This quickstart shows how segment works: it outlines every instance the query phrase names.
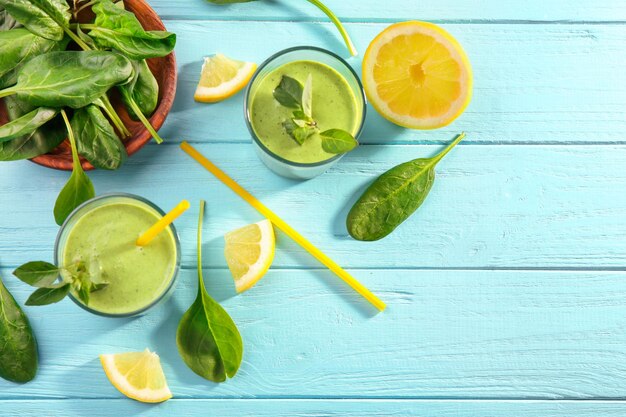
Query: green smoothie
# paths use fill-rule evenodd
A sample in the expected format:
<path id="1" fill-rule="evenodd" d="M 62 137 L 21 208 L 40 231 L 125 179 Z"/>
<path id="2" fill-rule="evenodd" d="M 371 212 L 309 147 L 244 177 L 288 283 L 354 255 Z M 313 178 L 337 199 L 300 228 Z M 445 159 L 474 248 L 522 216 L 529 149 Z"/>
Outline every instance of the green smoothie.
<path id="1" fill-rule="evenodd" d="M 155 209 L 140 201 L 126 197 L 113 197 L 95 208 L 86 210 L 71 227 L 61 251 L 64 266 L 83 260 L 92 273 L 99 274 L 101 279 L 109 283 L 105 288 L 91 293 L 88 307 L 99 312 L 110 314 L 125 314 L 135 312 L 148 306 L 166 292 L 175 274 L 177 259 L 177 245 L 172 229 L 168 228 L 157 236 L 150 244 L 140 247 L 135 244 L 138 237 L 162 217 Z"/>
<path id="2" fill-rule="evenodd" d="M 361 123 L 361 113 L 357 111 L 357 100 L 346 79 L 334 69 L 324 64 L 311 61 L 293 61 L 274 69 L 261 79 L 255 89 L 249 107 L 251 125 L 256 135 L 265 147 L 275 154 L 287 160 L 298 163 L 314 163 L 333 158 L 335 154 L 324 152 L 318 132 L 310 137 L 301 145 L 286 133 L 283 122 L 291 117 L 293 109 L 282 106 L 273 98 L 273 92 L 280 82 L 283 74 L 297 80 L 304 85 L 310 73 L 312 77 L 313 92 L 312 109 L 313 118 L 318 122 L 319 131 L 330 129 L 343 129 L 355 135 Z"/>

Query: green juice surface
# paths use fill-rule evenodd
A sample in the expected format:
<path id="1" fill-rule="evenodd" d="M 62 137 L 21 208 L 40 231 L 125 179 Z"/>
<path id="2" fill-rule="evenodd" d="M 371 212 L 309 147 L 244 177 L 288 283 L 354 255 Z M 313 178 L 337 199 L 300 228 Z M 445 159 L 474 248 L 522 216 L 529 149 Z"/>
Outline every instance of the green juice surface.
<path id="1" fill-rule="evenodd" d="M 283 74 L 295 79 L 304 85 L 310 73 L 313 87 L 312 114 L 321 131 L 333 128 L 342 129 L 355 135 L 361 122 L 361 114 L 357 113 L 357 103 L 355 95 L 344 77 L 327 65 L 311 61 L 292 61 L 273 70 L 260 80 L 251 99 L 250 110 L 250 118 L 253 129 L 259 139 L 267 149 L 285 159 L 296 163 L 314 163 L 332 158 L 336 155 L 325 152 L 321 146 L 321 139 L 317 133 L 309 137 L 301 146 L 285 132 L 283 122 L 292 117 L 293 109 L 282 106 L 273 98 L 273 92 L 280 82 Z"/>
<path id="2" fill-rule="evenodd" d="M 175 272 L 177 256 L 177 248 L 172 230 L 168 228 L 162 232 L 149 244 L 144 247 L 138 247 L 135 243 L 138 237 L 161 218 L 160 214 L 150 207 L 129 198 L 119 198 L 106 203 L 87 212 L 79 218 L 68 233 L 63 251 L 63 261 L 65 266 L 80 260 L 85 261 L 89 270 L 97 270 L 109 285 L 102 289 L 91 293 L 88 308 L 110 314 L 123 314 L 137 311 L 149 305 L 167 290 Z"/>

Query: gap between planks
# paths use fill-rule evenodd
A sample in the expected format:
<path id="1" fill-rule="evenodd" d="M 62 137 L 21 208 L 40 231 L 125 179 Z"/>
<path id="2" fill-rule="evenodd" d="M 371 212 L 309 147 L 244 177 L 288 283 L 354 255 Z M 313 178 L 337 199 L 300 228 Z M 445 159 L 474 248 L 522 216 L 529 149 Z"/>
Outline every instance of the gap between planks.
<path id="1" fill-rule="evenodd" d="M 626 20 L 548 20 L 504 19 L 423 19 L 429 22 L 442 25 L 626 25 Z M 204 17 L 195 15 L 175 15 L 161 14 L 160 18 L 165 21 L 174 22 L 205 22 L 209 23 L 213 22 L 254 23 L 331 23 L 322 17 L 306 17 L 300 16 L 287 19 L 278 17 L 274 19 L 268 17 L 258 18 L 242 19 L 238 16 L 225 16 L 221 18 L 207 19 Z M 338 16 L 342 23 L 346 24 L 392 24 L 402 20 L 401 18 L 369 18 L 365 19 L 344 17 Z"/>
<path id="2" fill-rule="evenodd" d="M 559 146 L 626 146 L 626 139 L 623 141 L 602 141 L 598 142 L 590 141 L 574 141 L 570 142 L 554 141 L 545 141 L 541 142 L 531 141 L 516 141 L 496 142 L 485 140 L 479 140 L 465 139 L 457 146 L 547 146 L 552 147 Z M 417 140 L 409 142 L 395 141 L 390 141 L 386 140 L 383 142 L 374 142 L 360 143 L 359 147 L 378 146 L 422 146 L 427 145 L 440 146 L 449 144 L 451 140 Z M 251 139 L 219 140 L 212 140 L 208 141 L 189 139 L 184 140 L 193 145 L 246 145 L 251 143 Z M 150 146 L 174 146 L 172 145 L 181 146 L 178 142 L 168 142 L 166 136 L 163 143 L 159 144 L 152 142 L 149 143 Z"/>
<path id="3" fill-rule="evenodd" d="M 592 404 L 598 404 L 609 403 L 626 405 L 626 398 L 605 398 L 601 397 L 589 398 L 550 399 L 542 398 L 491 397 L 479 398 L 439 397 L 396 397 L 392 396 L 370 397 L 360 397 L 356 396 L 342 397 L 307 396 L 257 396 L 248 398 L 219 396 L 217 397 L 201 397 L 171 398 L 167 403 L 200 401 L 205 402 L 222 402 L 226 401 L 235 403 L 266 402 L 274 401 L 299 403 L 304 401 L 325 403 L 334 402 L 338 403 L 345 402 L 369 402 L 373 403 L 394 402 L 402 403 L 406 402 L 419 403 L 495 403 L 542 404 L 577 404 L 581 403 Z M 69 397 L 61 398 L 29 396 L 20 396 L 18 397 L 5 397 L 0 399 L 0 404 L 4 402 L 21 403 L 28 403 L 33 401 L 46 402 L 85 401 L 91 402 L 106 401 L 124 402 L 129 400 L 125 398 L 115 397 Z"/>

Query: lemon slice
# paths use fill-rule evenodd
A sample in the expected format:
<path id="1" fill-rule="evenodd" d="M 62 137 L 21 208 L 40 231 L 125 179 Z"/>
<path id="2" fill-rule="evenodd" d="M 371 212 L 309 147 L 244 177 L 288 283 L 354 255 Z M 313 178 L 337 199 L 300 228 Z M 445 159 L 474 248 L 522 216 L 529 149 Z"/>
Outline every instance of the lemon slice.
<path id="1" fill-rule="evenodd" d="M 113 386 L 126 396 L 141 402 L 150 403 L 156 403 L 165 401 L 173 397 L 168 387 L 160 362 L 159 355 L 146 349 L 144 352 L 134 352 L 115 354 L 104 354 L 99 356 L 102 365 L 106 375 Z"/>
<path id="2" fill-rule="evenodd" d="M 274 257 L 275 249 L 275 237 L 271 221 L 266 219 L 257 223 L 251 224 L 230 232 L 225 235 L 225 258 L 232 275 L 235 283 L 236 291 L 240 293 L 250 288 L 263 277 L 270 267 Z"/>
<path id="3" fill-rule="evenodd" d="M 244 62 L 231 59 L 220 53 L 210 57 L 205 57 L 204 63 L 201 72 L 201 76 L 194 95 L 196 101 L 209 103 L 221 101 L 235 94 L 245 87 L 254 73 L 257 67 L 256 63 L 250 62 Z"/>
<path id="4" fill-rule="evenodd" d="M 470 101 L 472 93 L 472 70 L 467 56 L 458 42 L 447 32 L 438 26 L 430 23 L 414 21 L 392 24 L 378 35 L 370 44 L 364 57 L 362 74 L 365 90 L 368 98 L 376 110 L 384 117 L 401 126 L 418 129 L 433 129 L 447 125 L 463 113 Z"/>

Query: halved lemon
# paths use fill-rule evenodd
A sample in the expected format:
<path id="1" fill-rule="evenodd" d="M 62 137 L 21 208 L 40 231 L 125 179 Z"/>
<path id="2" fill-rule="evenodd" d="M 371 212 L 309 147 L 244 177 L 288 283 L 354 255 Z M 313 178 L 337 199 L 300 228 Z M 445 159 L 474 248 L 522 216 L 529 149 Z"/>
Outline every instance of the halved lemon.
<path id="1" fill-rule="evenodd" d="M 230 232 L 225 235 L 225 247 L 224 254 L 235 283 L 236 291 L 240 293 L 250 288 L 264 276 L 269 269 L 273 260 L 275 251 L 275 237 L 271 221 L 266 219 L 257 223 L 251 224 Z"/>
<path id="2" fill-rule="evenodd" d="M 364 86 L 367 96 L 374 108 L 384 117 L 401 126 L 417 129 L 433 129 L 447 125 L 457 118 L 465 110 L 471 99 L 473 82 L 471 65 L 466 54 L 459 43 L 450 34 L 440 27 L 431 23 L 415 21 L 409 21 L 391 25 L 378 35 L 370 44 L 364 56 L 362 74 Z"/>
<path id="3" fill-rule="evenodd" d="M 210 57 L 205 57 L 204 63 L 201 72 L 201 76 L 194 95 L 196 101 L 209 103 L 221 101 L 235 94 L 245 87 L 254 73 L 257 67 L 256 63 L 239 61 L 231 59 L 220 53 Z"/>
<path id="4" fill-rule="evenodd" d="M 168 386 L 157 354 L 146 349 L 144 352 L 132 352 L 116 354 L 103 354 L 99 356 L 102 365 L 106 375 L 115 388 L 128 397 L 141 402 L 150 403 L 156 403 L 165 401 L 173 397 Z"/>

